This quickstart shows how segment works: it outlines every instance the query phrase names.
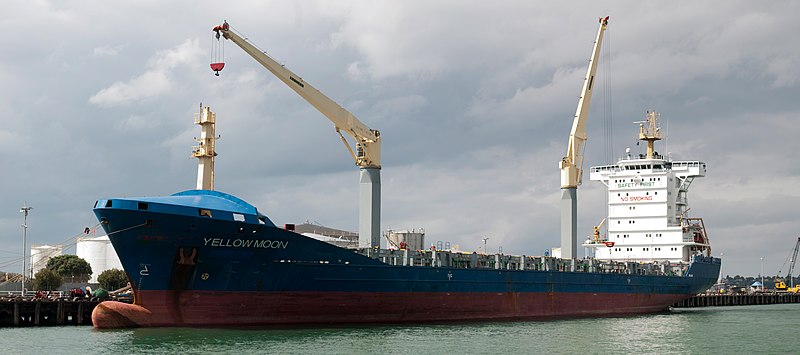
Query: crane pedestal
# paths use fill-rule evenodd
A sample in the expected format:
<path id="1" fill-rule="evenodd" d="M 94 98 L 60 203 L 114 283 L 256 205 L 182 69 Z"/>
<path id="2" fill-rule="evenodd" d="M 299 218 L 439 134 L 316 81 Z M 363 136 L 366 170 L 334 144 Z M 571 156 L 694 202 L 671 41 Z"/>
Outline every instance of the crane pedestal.
<path id="1" fill-rule="evenodd" d="M 360 168 L 360 194 L 359 217 L 359 248 L 371 248 L 380 247 L 380 209 L 381 193 L 380 168 Z"/>
<path id="2" fill-rule="evenodd" d="M 561 213 L 561 258 L 567 259 L 576 258 L 577 254 L 577 188 L 572 187 L 570 188 L 562 188 L 560 205 Z"/>

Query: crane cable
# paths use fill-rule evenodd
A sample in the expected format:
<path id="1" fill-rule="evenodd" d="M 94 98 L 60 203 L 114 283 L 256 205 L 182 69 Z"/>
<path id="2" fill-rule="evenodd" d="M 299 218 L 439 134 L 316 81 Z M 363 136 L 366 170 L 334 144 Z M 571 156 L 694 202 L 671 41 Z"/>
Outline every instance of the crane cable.
<path id="1" fill-rule="evenodd" d="M 795 262 L 797 262 L 796 258 L 797 258 L 798 249 L 800 246 L 800 237 L 798 237 L 798 240 L 796 245 L 787 257 L 778 272 L 778 277 L 781 277 L 782 271 L 783 273 L 784 267 L 788 264 L 790 264 L 789 271 L 790 272 L 787 278 L 792 278 L 791 272 L 793 271 L 793 267 Z"/>
<path id="2" fill-rule="evenodd" d="M 221 38 L 218 31 L 216 34 L 212 33 L 211 44 L 211 62 L 214 63 L 224 62 L 224 52 L 225 40 Z"/>
<path id="3" fill-rule="evenodd" d="M 88 234 L 84 232 L 68 237 L 61 242 L 62 243 L 54 244 L 62 247 L 62 250 L 68 249 L 72 247 L 77 245 L 79 239 L 82 237 L 88 236 Z M 18 264 L 22 261 L 23 257 L 19 256 L 6 261 L 0 262 L 0 268 L 4 268 L 14 264 Z M 91 227 L 86 227 L 91 231 L 95 231 L 102 223 L 98 223 Z M 31 255 L 26 255 L 26 257 L 31 257 Z"/>
<path id="4" fill-rule="evenodd" d="M 603 47 L 603 66 L 601 67 L 603 71 L 602 79 L 603 85 L 603 116 L 604 138 L 604 156 L 603 158 L 607 165 L 614 164 L 613 143 L 613 118 L 612 111 L 613 105 L 612 94 L 613 88 L 612 65 L 611 47 L 612 41 L 611 31 L 606 30 L 606 41 Z M 603 194 L 604 198 L 604 206 L 608 206 L 609 200 L 608 194 Z M 608 225 L 605 226 L 607 232 Z M 606 210 L 606 218 L 608 218 L 607 214 Z"/>
<path id="5" fill-rule="evenodd" d="M 216 33 L 212 35 L 211 42 L 211 61 L 210 68 L 215 72 L 215 76 L 219 76 L 219 72 L 224 68 L 224 52 L 225 40 L 220 38 L 221 36 L 220 31 L 213 31 Z"/>
<path id="6" fill-rule="evenodd" d="M 613 141 L 613 87 L 612 64 L 611 48 L 612 40 L 611 31 L 606 30 L 606 43 L 603 48 L 604 53 L 603 68 L 604 72 L 603 79 L 604 88 L 603 92 L 604 110 L 603 114 L 604 122 L 604 136 L 605 140 L 604 151 L 604 159 L 607 164 L 614 164 Z"/>

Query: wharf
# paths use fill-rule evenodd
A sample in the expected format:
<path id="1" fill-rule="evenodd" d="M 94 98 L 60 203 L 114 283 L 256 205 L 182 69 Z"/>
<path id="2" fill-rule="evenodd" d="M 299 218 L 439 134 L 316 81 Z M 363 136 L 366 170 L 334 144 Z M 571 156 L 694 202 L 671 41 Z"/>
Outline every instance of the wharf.
<path id="1" fill-rule="evenodd" d="M 83 300 L 69 300 L 61 298 L 56 300 L 42 299 L 25 299 L 17 298 L 15 299 L 4 299 L 0 300 L 0 327 L 6 327 L 13 326 L 17 327 L 38 326 L 83 325 L 92 325 L 91 315 L 94 308 L 101 301 Z"/>
<path id="2" fill-rule="evenodd" d="M 750 305 L 780 304 L 795 303 L 800 303 L 800 294 L 784 293 L 756 293 L 752 294 L 702 294 L 691 297 L 675 304 L 671 307 L 678 308 L 701 307 L 727 306 Z"/>

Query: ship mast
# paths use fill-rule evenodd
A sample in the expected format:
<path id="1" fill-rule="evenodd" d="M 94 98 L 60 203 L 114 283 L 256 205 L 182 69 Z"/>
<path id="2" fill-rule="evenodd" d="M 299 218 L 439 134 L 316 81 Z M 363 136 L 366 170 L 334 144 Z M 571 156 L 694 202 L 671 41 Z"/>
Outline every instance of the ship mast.
<path id="1" fill-rule="evenodd" d="M 216 155 L 215 146 L 215 114 L 210 109 L 210 107 L 203 107 L 201 103 L 201 111 L 194 116 L 194 123 L 201 126 L 201 134 L 199 138 L 195 137 L 195 139 L 200 145 L 192 147 L 192 156 L 198 159 L 198 172 L 196 189 L 201 190 L 214 190 L 214 159 Z"/>
<path id="2" fill-rule="evenodd" d="M 654 159 L 654 142 L 663 138 L 657 121 L 660 119 L 660 114 L 654 111 L 647 111 L 646 122 L 640 122 L 639 140 L 647 141 L 647 152 L 646 159 Z"/>

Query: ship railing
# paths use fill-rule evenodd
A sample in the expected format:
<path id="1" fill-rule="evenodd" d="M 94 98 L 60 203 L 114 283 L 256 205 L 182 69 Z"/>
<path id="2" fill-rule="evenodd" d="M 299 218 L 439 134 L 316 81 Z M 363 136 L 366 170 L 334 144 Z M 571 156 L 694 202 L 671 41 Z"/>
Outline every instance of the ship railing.
<path id="1" fill-rule="evenodd" d="M 379 260 L 385 264 L 395 266 L 437 267 L 464 269 L 478 269 L 547 271 L 630 274 L 645 275 L 682 275 L 688 264 L 673 264 L 666 262 L 618 261 L 601 260 L 592 258 L 574 259 L 564 259 L 546 256 L 535 256 L 517 255 L 472 253 L 448 250 L 410 250 L 370 249 L 368 256 Z M 364 248 L 361 253 L 367 255 Z"/>

